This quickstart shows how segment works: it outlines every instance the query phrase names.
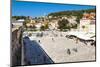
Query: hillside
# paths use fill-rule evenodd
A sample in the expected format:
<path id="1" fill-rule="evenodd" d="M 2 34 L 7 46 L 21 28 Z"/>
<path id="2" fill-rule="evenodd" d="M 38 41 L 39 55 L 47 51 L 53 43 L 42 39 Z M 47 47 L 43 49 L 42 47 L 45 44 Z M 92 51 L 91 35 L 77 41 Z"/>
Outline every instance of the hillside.
<path id="1" fill-rule="evenodd" d="M 86 10 L 76 10 L 68 11 L 64 11 L 56 12 L 48 14 L 48 16 L 53 16 L 53 17 L 57 16 L 55 17 L 61 16 L 65 16 L 69 17 L 72 16 L 76 16 L 81 18 L 83 14 L 83 13 L 87 12 L 86 13 L 96 12 L 96 9 L 88 9 Z"/>

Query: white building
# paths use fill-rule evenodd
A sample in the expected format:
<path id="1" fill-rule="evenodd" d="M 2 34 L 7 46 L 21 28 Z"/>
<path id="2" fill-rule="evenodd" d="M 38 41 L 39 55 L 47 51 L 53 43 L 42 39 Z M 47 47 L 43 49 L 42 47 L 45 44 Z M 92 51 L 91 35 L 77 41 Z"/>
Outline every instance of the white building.
<path id="1" fill-rule="evenodd" d="M 20 20 L 13 19 L 11 20 L 13 27 L 19 27 L 23 26 L 24 19 L 18 19 Z"/>
<path id="2" fill-rule="evenodd" d="M 80 31 L 89 32 L 95 33 L 95 25 L 96 21 L 95 18 L 95 14 L 92 13 L 88 14 L 85 13 L 83 16 L 83 17 L 80 21 Z"/>

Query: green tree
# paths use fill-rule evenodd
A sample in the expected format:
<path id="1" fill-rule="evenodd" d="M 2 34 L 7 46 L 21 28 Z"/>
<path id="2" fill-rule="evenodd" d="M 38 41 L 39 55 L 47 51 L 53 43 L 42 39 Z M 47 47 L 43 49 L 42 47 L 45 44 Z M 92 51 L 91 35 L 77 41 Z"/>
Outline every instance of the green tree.
<path id="1" fill-rule="evenodd" d="M 76 29 L 77 29 L 78 24 L 74 23 L 74 25 L 73 23 L 71 28 Z"/>
<path id="2" fill-rule="evenodd" d="M 45 26 L 41 26 L 40 29 L 42 31 L 46 30 L 45 29 Z"/>
<path id="3" fill-rule="evenodd" d="M 58 30 L 59 28 L 62 32 L 63 29 L 70 29 L 69 21 L 67 19 L 63 19 L 59 21 L 58 22 Z"/>
<path id="4" fill-rule="evenodd" d="M 49 28 L 48 24 L 44 25 L 46 26 L 41 26 L 40 30 L 43 31 Z"/>

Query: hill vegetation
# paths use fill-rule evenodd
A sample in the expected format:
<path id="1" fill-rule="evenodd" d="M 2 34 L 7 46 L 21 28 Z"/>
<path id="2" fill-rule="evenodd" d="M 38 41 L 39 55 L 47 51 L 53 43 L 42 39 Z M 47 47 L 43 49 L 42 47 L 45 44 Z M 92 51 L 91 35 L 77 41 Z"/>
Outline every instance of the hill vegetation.
<path id="1" fill-rule="evenodd" d="M 22 19 L 26 20 L 29 16 L 13 16 L 11 17 L 17 20 Z"/>
<path id="2" fill-rule="evenodd" d="M 94 9 L 88 9 L 86 10 L 77 10 L 65 11 L 56 12 L 48 14 L 48 16 L 58 17 L 61 16 L 67 16 L 68 17 L 73 16 L 77 16 L 82 17 L 83 13 L 87 12 L 86 13 L 96 12 L 96 10 Z"/>
<path id="3" fill-rule="evenodd" d="M 48 16 L 56 17 L 60 17 L 64 16 L 68 17 L 75 16 L 77 17 L 76 21 L 79 22 L 80 18 L 81 19 L 83 15 L 83 13 L 87 13 L 96 12 L 96 10 L 94 9 L 89 9 L 85 10 L 77 10 L 65 11 L 56 12 L 48 14 Z"/>

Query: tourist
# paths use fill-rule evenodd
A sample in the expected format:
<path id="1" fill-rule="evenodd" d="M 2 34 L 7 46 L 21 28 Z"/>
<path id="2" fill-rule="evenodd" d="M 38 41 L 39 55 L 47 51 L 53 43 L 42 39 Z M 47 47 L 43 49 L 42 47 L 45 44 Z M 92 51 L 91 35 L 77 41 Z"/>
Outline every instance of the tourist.
<path id="1" fill-rule="evenodd" d="M 70 56 L 71 52 L 69 48 L 67 51 L 67 55 L 68 53 Z"/>
<path id="2" fill-rule="evenodd" d="M 40 43 L 40 39 L 38 42 Z"/>

